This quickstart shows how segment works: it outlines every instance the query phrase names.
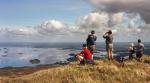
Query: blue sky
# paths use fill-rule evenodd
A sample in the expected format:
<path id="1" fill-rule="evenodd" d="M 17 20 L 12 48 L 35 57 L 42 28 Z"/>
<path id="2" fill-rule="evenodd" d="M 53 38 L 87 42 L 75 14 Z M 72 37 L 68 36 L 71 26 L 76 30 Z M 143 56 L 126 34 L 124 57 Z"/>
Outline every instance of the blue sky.
<path id="1" fill-rule="evenodd" d="M 91 6 L 87 1 L 88 0 L 0 0 L 0 25 L 19 25 L 32 26 L 39 24 L 44 21 L 54 19 L 69 23 L 70 24 L 71 24 L 80 16 L 82 16 L 92 11 L 92 7 Z"/>

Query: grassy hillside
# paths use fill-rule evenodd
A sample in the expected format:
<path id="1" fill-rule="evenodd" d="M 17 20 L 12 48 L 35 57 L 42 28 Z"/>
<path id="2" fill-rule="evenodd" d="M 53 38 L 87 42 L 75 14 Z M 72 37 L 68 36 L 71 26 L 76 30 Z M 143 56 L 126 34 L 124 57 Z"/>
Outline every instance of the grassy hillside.
<path id="1" fill-rule="evenodd" d="M 36 72 L 35 73 L 19 77 L 13 78 L 4 77 L 0 77 L 0 82 L 3 83 L 150 83 L 150 57 L 146 56 L 144 56 L 142 62 L 137 62 L 136 60 L 128 61 L 128 60 L 123 63 L 125 64 L 124 66 L 120 66 L 120 64 L 115 61 L 101 60 L 96 61 L 96 64 L 94 65 L 85 65 L 83 66 L 77 64 L 79 63 L 75 62 L 74 62 L 68 65 L 60 67 L 47 69 Z"/>

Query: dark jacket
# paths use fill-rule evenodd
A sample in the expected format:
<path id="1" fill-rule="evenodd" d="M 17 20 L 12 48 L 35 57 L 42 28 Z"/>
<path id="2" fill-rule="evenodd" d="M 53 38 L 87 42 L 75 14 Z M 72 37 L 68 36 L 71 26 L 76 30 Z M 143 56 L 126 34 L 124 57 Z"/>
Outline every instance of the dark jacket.
<path id="1" fill-rule="evenodd" d="M 86 41 L 87 43 L 87 45 L 95 45 L 96 43 L 97 37 L 95 35 L 91 34 L 89 35 L 88 36 L 88 37 Z"/>

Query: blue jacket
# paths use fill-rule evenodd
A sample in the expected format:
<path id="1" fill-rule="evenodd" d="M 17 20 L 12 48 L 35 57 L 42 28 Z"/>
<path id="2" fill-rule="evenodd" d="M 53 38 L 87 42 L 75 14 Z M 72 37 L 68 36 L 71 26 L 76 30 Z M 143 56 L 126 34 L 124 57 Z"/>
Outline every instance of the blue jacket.
<path id="1" fill-rule="evenodd" d="M 88 37 L 86 41 L 87 43 L 87 45 L 95 45 L 96 43 L 97 37 L 94 35 L 90 34 L 89 36 L 88 34 Z"/>

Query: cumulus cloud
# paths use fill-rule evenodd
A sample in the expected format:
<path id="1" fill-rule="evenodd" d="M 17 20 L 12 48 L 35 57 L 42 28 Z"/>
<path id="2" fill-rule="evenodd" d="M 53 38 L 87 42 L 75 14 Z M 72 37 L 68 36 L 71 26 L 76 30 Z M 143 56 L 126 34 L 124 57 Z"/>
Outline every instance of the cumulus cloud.
<path id="1" fill-rule="evenodd" d="M 79 18 L 77 21 L 77 26 L 78 26 L 80 30 L 86 30 L 84 31 L 95 30 L 101 32 L 103 32 L 109 29 L 113 29 L 115 33 L 116 32 L 118 31 L 114 29 L 123 29 L 123 28 L 127 30 L 125 31 L 129 31 L 140 32 L 139 27 L 141 27 L 145 25 L 145 23 L 141 18 L 139 14 L 133 14 L 121 12 L 112 14 L 102 12 L 98 13 L 100 12 L 94 12 Z"/>
<path id="2" fill-rule="evenodd" d="M 146 23 L 150 23 L 150 15 L 149 17 L 150 13 L 150 11 L 149 7 L 150 9 L 150 4 L 149 0 L 90 0 L 90 2 L 97 8 L 98 12 L 99 10 L 104 11 L 110 13 L 126 12 L 129 13 L 139 13 L 143 19 L 144 19 Z"/>
<path id="3" fill-rule="evenodd" d="M 150 31 L 149 25 L 147 23 L 146 25 L 144 21 L 140 16 L 140 14 L 134 13 L 127 13 L 123 12 L 113 13 L 109 13 L 100 11 L 98 12 L 92 12 L 86 15 L 79 17 L 75 23 L 73 24 L 75 25 L 69 25 L 66 23 L 56 20 L 52 20 L 46 21 L 36 26 L 32 27 L 21 27 L 23 26 L 13 27 L 12 29 L 12 26 L 8 27 L 1 27 L 0 30 L 1 35 L 0 36 L 2 38 L 1 36 L 6 37 L 3 39 L 10 38 L 6 40 L 23 41 L 31 41 L 36 42 L 40 41 L 47 42 L 84 42 L 87 36 L 91 30 L 95 30 L 98 35 L 98 41 L 102 41 L 103 40 L 101 36 L 105 32 L 110 29 L 114 31 L 113 32 L 116 38 L 115 39 L 116 41 L 125 40 L 125 41 L 129 40 L 136 39 L 139 37 L 145 38 L 143 36 L 148 34 Z"/>
<path id="4" fill-rule="evenodd" d="M 49 31 L 55 31 L 60 30 L 66 27 L 65 24 L 59 21 L 53 20 L 49 20 L 51 21 L 46 21 L 41 24 L 41 28 L 42 28 Z"/>
<path id="5" fill-rule="evenodd" d="M 105 32 L 110 29 L 114 32 L 116 42 L 117 41 L 130 41 L 135 40 L 139 38 L 145 38 L 142 36 L 148 35 L 145 33 L 149 33 L 150 32 L 150 28 L 146 28 L 146 29 L 144 28 L 149 26 L 145 23 L 145 21 L 141 18 L 140 14 L 134 13 L 127 13 L 123 12 L 113 13 L 102 12 L 103 11 L 99 12 L 94 12 L 81 17 L 77 20 L 77 23 L 76 23 L 79 28 L 79 30 L 84 30 L 86 34 L 91 30 L 95 30 L 99 36 L 101 36 Z M 99 37 L 100 42 L 102 40 L 101 37 Z M 147 39 L 146 41 L 148 41 Z M 121 39 L 122 38 L 124 39 Z"/>
<path id="6" fill-rule="evenodd" d="M 1 34 L 6 35 L 19 35 L 17 36 L 21 35 L 19 36 L 23 35 L 26 36 L 27 35 L 31 35 L 29 36 L 34 35 L 38 33 L 33 27 L 25 26 L 0 26 L 0 34 L 3 35 Z"/>
<path id="7" fill-rule="evenodd" d="M 107 14 L 103 13 L 99 14 L 100 13 L 91 13 L 89 14 L 79 18 L 77 22 L 77 24 L 79 27 L 88 29 L 91 28 L 97 28 L 97 29 L 103 26 L 107 26 L 107 23 L 108 19 L 109 19 Z"/>
<path id="8" fill-rule="evenodd" d="M 29 40 L 38 41 L 54 42 L 58 41 L 63 42 L 67 41 L 71 41 L 75 42 L 78 41 L 82 42 L 84 41 L 91 30 L 95 30 L 98 35 L 98 38 L 101 42 L 102 38 L 101 35 L 105 32 L 110 29 L 113 30 L 115 36 L 118 41 L 123 40 L 127 40 L 141 38 L 146 39 L 148 42 L 150 38 L 147 38 L 147 34 L 148 36 L 150 32 L 150 11 L 149 6 L 150 8 L 150 4 L 149 0 L 89 0 L 94 6 L 97 9 L 92 12 L 86 15 L 82 16 L 79 17 L 73 25 L 70 25 L 66 23 L 62 22 L 58 20 L 53 20 L 45 21 L 42 23 L 38 25 L 32 26 L 34 27 L 24 26 L 0 26 L 0 36 L 1 40 L 3 39 L 12 40 L 16 40 L 21 41 L 19 40 L 25 41 L 23 40 L 31 41 Z"/>
<path id="9" fill-rule="evenodd" d="M 39 33 L 44 34 L 51 34 L 60 33 L 65 30 L 63 29 L 66 29 L 67 25 L 60 21 L 54 20 L 48 20 L 50 21 L 46 21 L 41 24 L 35 28 L 37 29 Z"/>
<path id="10" fill-rule="evenodd" d="M 20 29 L 16 29 L 8 30 L 7 28 L 6 32 L 7 34 L 16 35 L 25 35 L 23 36 L 29 35 L 33 35 L 37 34 L 37 30 L 36 32 L 34 28 L 18 28 Z"/>

